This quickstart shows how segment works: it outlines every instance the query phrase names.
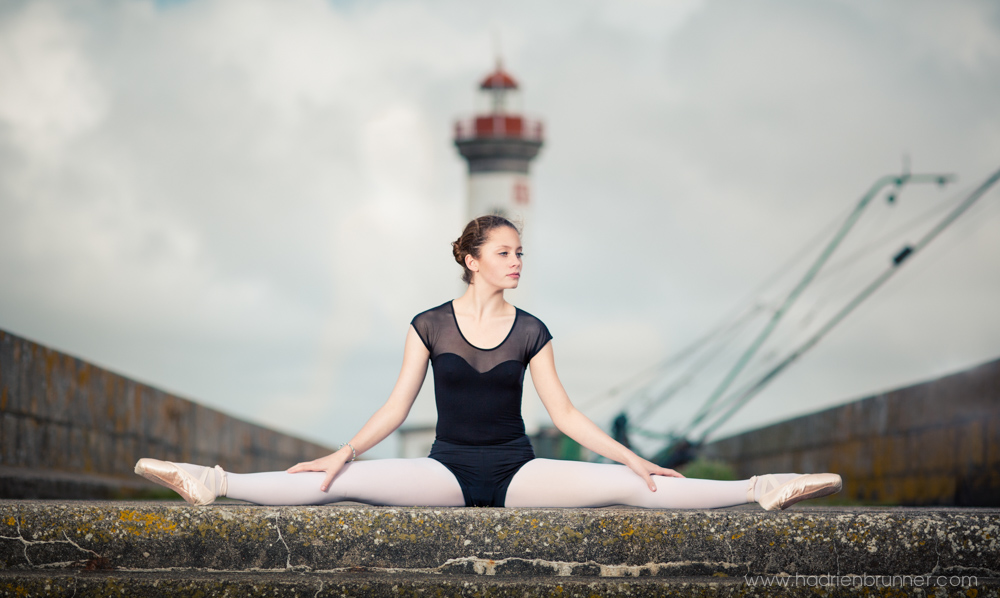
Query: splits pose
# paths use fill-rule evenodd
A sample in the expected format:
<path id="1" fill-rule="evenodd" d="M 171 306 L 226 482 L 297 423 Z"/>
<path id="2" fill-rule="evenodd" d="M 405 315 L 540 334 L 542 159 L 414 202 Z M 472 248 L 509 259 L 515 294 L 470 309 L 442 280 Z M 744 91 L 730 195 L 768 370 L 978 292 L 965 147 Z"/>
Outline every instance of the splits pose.
<path id="1" fill-rule="evenodd" d="M 783 509 L 799 501 L 839 492 L 842 481 L 838 474 L 774 474 L 733 481 L 691 479 L 647 461 L 611 438 L 572 405 L 556 373 L 551 335 L 542 321 L 504 301 L 504 290 L 517 288 L 522 267 L 520 235 L 514 224 L 499 216 L 483 216 L 470 222 L 452 248 L 456 261 L 463 266 L 467 290 L 461 297 L 416 315 L 407 332 L 401 373 L 387 401 L 348 443 L 326 457 L 298 464 L 285 471 L 242 474 L 197 465 L 144 458 L 137 462 L 134 472 L 175 491 L 192 504 L 205 505 L 222 496 L 264 505 L 315 505 L 343 501 L 400 506 L 599 507 L 617 505 L 656 508 L 718 508 L 756 502 L 766 509 Z M 403 423 L 424 381 L 429 361 L 432 365 L 438 417 L 435 441 L 428 458 L 355 461 L 356 456 L 375 446 Z M 527 366 L 542 401 L 557 429 L 590 450 L 620 464 L 603 464 L 535 458 L 521 416 L 522 385 Z"/>

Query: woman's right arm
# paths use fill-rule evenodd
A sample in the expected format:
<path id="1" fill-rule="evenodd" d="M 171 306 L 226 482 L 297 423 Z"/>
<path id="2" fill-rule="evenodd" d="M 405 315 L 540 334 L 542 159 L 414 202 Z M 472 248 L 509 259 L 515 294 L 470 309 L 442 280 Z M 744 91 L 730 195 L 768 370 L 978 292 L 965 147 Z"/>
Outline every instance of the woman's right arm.
<path id="1" fill-rule="evenodd" d="M 409 412 L 426 376 L 428 361 L 430 353 L 411 325 L 405 341 L 403 362 L 398 379 L 386 402 L 375 413 L 350 441 L 359 456 L 382 441 L 402 424 Z M 333 479 L 347 461 L 352 459 L 351 447 L 345 446 L 337 451 L 325 457 L 312 461 L 300 463 L 288 469 L 289 474 L 307 471 L 322 471 L 327 474 L 321 486 L 321 491 L 326 491 Z"/>

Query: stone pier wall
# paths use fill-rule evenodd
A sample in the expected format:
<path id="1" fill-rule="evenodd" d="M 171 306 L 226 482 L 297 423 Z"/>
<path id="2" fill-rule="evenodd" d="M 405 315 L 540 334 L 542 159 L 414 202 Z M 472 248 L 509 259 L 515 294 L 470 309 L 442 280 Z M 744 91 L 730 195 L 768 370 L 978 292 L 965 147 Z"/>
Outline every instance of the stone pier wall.
<path id="1" fill-rule="evenodd" d="M 132 473 L 137 458 L 148 456 L 173 461 L 215 464 L 236 472 L 284 469 L 296 462 L 327 454 L 331 449 L 252 424 L 95 366 L 84 361 L 0 330 L 0 498 L 98 498 L 140 496 L 156 487 Z"/>
<path id="2" fill-rule="evenodd" d="M 952 375 L 906 387 L 712 442 L 703 448 L 702 455 L 732 462 L 740 477 L 769 472 L 836 472 L 844 477 L 844 491 L 839 497 L 862 502 L 924 505 L 1000 506 L 1000 359 Z"/>

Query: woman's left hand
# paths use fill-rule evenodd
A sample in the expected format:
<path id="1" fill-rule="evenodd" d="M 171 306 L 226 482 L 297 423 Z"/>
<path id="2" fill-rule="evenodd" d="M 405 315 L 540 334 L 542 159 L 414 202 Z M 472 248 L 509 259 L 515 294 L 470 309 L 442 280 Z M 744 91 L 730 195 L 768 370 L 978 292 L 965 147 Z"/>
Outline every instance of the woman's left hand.
<path id="1" fill-rule="evenodd" d="M 645 459 L 636 456 L 625 464 L 634 472 L 645 480 L 650 491 L 656 492 L 657 489 L 652 478 L 653 475 L 658 475 L 670 477 L 684 478 L 685 476 L 671 469 L 661 467 Z"/>
<path id="2" fill-rule="evenodd" d="M 320 491 L 326 492 L 337 474 L 344 466 L 349 461 L 348 456 L 353 457 L 354 452 L 346 452 L 344 448 L 341 449 L 325 457 L 306 462 L 301 462 L 287 469 L 286 473 L 313 472 L 323 472 L 325 477 L 320 487 Z"/>

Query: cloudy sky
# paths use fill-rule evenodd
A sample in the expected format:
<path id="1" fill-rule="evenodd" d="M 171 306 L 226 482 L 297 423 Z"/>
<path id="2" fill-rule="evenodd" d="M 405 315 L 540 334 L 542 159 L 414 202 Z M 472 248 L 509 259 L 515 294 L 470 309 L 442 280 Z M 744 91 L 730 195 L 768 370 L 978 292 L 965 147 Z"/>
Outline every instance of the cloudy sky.
<path id="1" fill-rule="evenodd" d="M 546 121 L 547 143 L 533 166 L 534 210 L 527 224 L 525 277 L 508 299 L 543 319 L 552 331 L 560 375 L 572 398 L 603 426 L 623 404 L 605 392 L 657 365 L 749 304 L 774 309 L 874 179 L 911 165 L 912 171 L 957 173 L 953 186 L 907 186 L 892 205 L 879 196 L 740 381 L 750 380 L 795 347 L 1000 164 L 1000 5 L 994 2 L 819 1 L 551 2 L 239 0 L 45 2 L 11 0 L 0 9 L 0 328 L 236 415 L 331 445 L 346 441 L 392 390 L 411 316 L 462 292 L 449 244 L 464 224 L 465 167 L 449 140 L 454 119 L 472 113 L 475 83 L 491 69 L 498 44 L 506 66 L 522 83 L 525 111 Z M 725 434 L 956 371 L 1000 356 L 1000 189 L 994 189 L 806 356 L 718 431 Z M 645 428 L 661 431 L 683 425 L 765 322 L 754 319 L 680 395 L 643 419 Z M 434 420 L 430 379 L 410 417 L 415 424 Z M 544 417 L 531 394 L 524 409 L 532 422 Z M 393 456 L 390 440 L 371 454 Z M 654 391 L 672 379 L 654 377 Z"/>

